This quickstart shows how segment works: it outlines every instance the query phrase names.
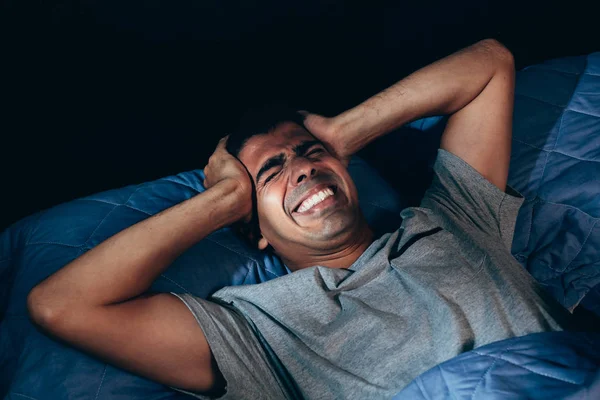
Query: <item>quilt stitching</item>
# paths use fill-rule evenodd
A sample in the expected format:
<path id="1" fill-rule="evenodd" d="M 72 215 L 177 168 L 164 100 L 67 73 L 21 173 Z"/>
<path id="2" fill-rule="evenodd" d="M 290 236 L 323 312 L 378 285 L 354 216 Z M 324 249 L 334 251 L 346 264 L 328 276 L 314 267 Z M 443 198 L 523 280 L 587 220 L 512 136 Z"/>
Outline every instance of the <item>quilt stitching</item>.
<path id="1" fill-rule="evenodd" d="M 242 282 L 243 282 L 245 285 L 247 281 L 250 274 L 251 268 L 247 268 L 246 273 Z"/>
<path id="2" fill-rule="evenodd" d="M 539 70 L 556 72 L 556 73 L 568 75 L 577 76 L 582 75 L 582 72 L 571 72 L 556 68 L 553 68 L 545 64 L 539 64 L 541 65 L 537 65 L 525 68 L 523 71 Z"/>
<path id="3" fill-rule="evenodd" d="M 186 187 L 192 190 L 197 193 L 201 193 L 198 190 L 190 185 L 179 182 L 168 177 L 166 178 L 159 179 L 159 181 L 165 181 L 185 187 Z"/>
<path id="4" fill-rule="evenodd" d="M 547 167 L 550 153 L 545 151 L 546 157 L 544 161 L 544 164 L 541 175 L 540 180 L 538 185 L 538 189 L 542 184 L 543 186 L 545 174 L 546 168 Z"/>
<path id="5" fill-rule="evenodd" d="M 253 261 L 254 265 L 255 263 L 255 268 L 259 269 L 265 272 L 275 278 L 280 276 L 282 276 L 268 269 L 262 264 L 256 261 Z M 247 281 L 251 271 L 251 268 L 247 268 L 247 271 L 243 281 L 245 285 Z"/>
<path id="6" fill-rule="evenodd" d="M 600 219 L 600 217 L 596 217 L 574 206 L 567 204 L 552 202 L 542 199 L 543 202 L 547 204 L 559 206 L 576 210 L 584 214 L 594 220 L 596 220 Z"/>
<path id="7" fill-rule="evenodd" d="M 583 289 L 582 293 L 577 292 L 575 286 L 575 282 L 581 281 L 581 280 L 589 278 L 600 278 L 600 274 L 586 274 L 579 271 L 578 273 L 581 277 L 579 279 L 575 281 L 571 281 L 568 286 L 572 291 L 576 291 L 576 292 L 577 293 L 579 298 L 580 298 L 578 302 L 573 305 L 578 305 L 581 300 L 591 292 L 593 288 L 587 288 L 587 290 Z M 598 262 L 596 261 L 589 265 L 594 265 Z M 598 284 L 598 282 L 596 282 L 596 287 Z M 594 307 L 597 308 L 599 307 Z"/>
<path id="8" fill-rule="evenodd" d="M 15 392 L 10 392 L 10 395 L 20 396 L 21 397 L 33 400 L 39 400 L 35 398 L 30 396 Z"/>
<path id="9" fill-rule="evenodd" d="M 440 366 L 439 363 L 437 367 L 439 369 L 440 373 L 441 376 L 444 381 L 446 388 L 446 395 L 452 398 L 453 400 L 456 399 L 456 396 L 448 390 L 450 388 L 450 384 L 449 386 L 448 381 L 445 376 L 444 371 Z"/>
<path id="10" fill-rule="evenodd" d="M 578 269 L 577 274 L 577 278 L 570 281 L 566 288 L 564 290 L 565 292 L 574 291 L 578 292 L 578 296 L 584 297 L 594 288 L 589 288 L 581 290 L 584 293 L 579 293 L 575 288 L 575 283 L 578 282 L 584 281 L 589 278 L 600 278 L 600 273 L 586 273 Z M 552 286 L 545 283 L 558 278 L 563 278 L 560 276 L 572 271 L 563 271 L 553 270 L 554 273 L 550 276 L 544 279 L 535 278 L 539 283 L 548 286 Z M 600 260 L 596 260 L 586 265 L 587 266 L 594 266 L 599 263 Z M 563 304 L 565 300 L 564 293 L 563 294 Z"/>
<path id="11" fill-rule="evenodd" d="M 485 378 L 488 374 L 493 368 L 498 361 L 498 359 L 494 359 L 494 360 L 489 367 L 485 370 L 474 389 L 471 395 L 471 400 L 473 400 L 476 394 L 483 382 Z M 502 351 L 508 351 L 508 349 L 506 349 Z"/>
<path id="12" fill-rule="evenodd" d="M 569 268 L 573 262 L 575 260 L 582 250 L 590 236 L 595 226 L 597 221 L 595 221 L 582 244 L 576 254 L 566 267 L 562 269 L 557 269 L 550 265 L 545 265 L 545 268 L 549 269 L 555 273 L 550 276 L 543 279 L 536 277 L 536 280 L 541 283 L 547 282 L 557 278 L 571 271 Z M 580 275 L 578 280 L 585 277 L 593 277 L 600 276 L 600 272 L 596 273 L 589 274 L 585 274 L 579 270 L 578 274 Z M 599 261 L 597 260 L 588 265 L 592 265 Z M 564 303 L 564 296 L 563 301 Z"/>
<path id="13" fill-rule="evenodd" d="M 103 385 L 106 373 L 107 367 L 106 363 L 104 366 L 104 369 L 99 386 L 94 400 L 97 400 L 99 396 L 101 388 Z"/>
<path id="14" fill-rule="evenodd" d="M 106 201 L 98 199 L 80 199 L 80 201 L 85 201 L 96 202 L 113 205 L 113 206 L 118 207 L 120 206 L 128 208 L 139 212 L 144 214 L 148 216 L 153 215 L 153 214 L 133 206 L 129 204 L 123 203 L 123 204 Z"/>
<path id="15" fill-rule="evenodd" d="M 542 171 L 539 184 L 538 187 L 544 183 L 545 173 L 549 158 L 549 153 L 546 153 L 546 157 Z M 554 150 L 556 146 L 556 144 L 560 135 L 562 124 L 562 120 L 563 122 L 565 112 L 563 110 L 559 124 L 559 126 L 553 149 Z M 567 104 L 567 107 L 569 103 L 570 104 L 571 99 Z M 572 100 L 572 95 L 571 98 Z"/>
<path id="16" fill-rule="evenodd" d="M 580 253 L 584 247 L 590 236 L 596 225 L 597 221 L 594 221 L 588 233 L 585 238 L 576 254 L 573 258 L 565 268 L 564 270 L 566 271 L 568 270 L 570 266 Z"/>
<path id="17" fill-rule="evenodd" d="M 548 153 L 555 153 L 563 155 L 580 161 L 589 162 L 600 162 L 600 160 L 598 160 L 583 158 L 576 156 L 557 150 L 554 149 L 550 150 L 538 147 L 529 143 L 520 140 L 515 138 L 512 140 L 518 142 L 535 149 Z"/>
<path id="18" fill-rule="evenodd" d="M 594 278 L 600 276 L 600 273 L 587 273 L 580 271 L 578 271 L 579 276 L 580 274 L 580 279 L 583 278 Z M 600 265 L 600 259 L 596 260 L 595 260 L 588 264 L 585 265 L 587 266 L 591 266 Z M 573 286 L 573 280 L 570 284 L 570 286 Z"/>
<path id="19" fill-rule="evenodd" d="M 217 241 L 209 236 L 205 237 L 205 240 L 208 240 L 232 252 L 233 252 L 242 257 L 244 257 L 253 261 L 257 262 L 257 260 L 250 256 L 246 254 L 243 254 Z"/>
<path id="20" fill-rule="evenodd" d="M 549 374 L 548 374 L 528 368 L 523 365 L 519 365 L 502 357 L 502 354 L 509 350 L 508 348 L 501 353 L 497 356 L 494 355 L 481 353 L 474 350 L 473 352 L 476 354 L 494 359 L 493 366 L 498 360 L 502 360 L 502 361 L 517 367 L 519 367 L 535 374 L 568 383 L 578 385 L 581 383 L 574 381 Z M 488 370 L 492 367 L 490 366 Z"/>
<path id="21" fill-rule="evenodd" d="M 39 222 L 41 218 L 44 213 L 43 212 L 39 212 L 41 213 L 38 213 L 35 219 L 34 227 L 32 232 L 29 234 L 25 243 L 26 246 L 28 244 L 31 237 L 35 235 L 35 234 L 39 228 Z"/>
<path id="22" fill-rule="evenodd" d="M 562 131 L 563 124 L 565 113 L 566 115 L 566 111 L 563 111 L 559 123 L 558 130 L 552 150 L 555 150 L 559 139 L 561 135 Z M 568 110 L 568 105 L 567 108 Z"/>
<path id="23" fill-rule="evenodd" d="M 424 387 L 421 377 L 418 377 L 415 382 L 422 396 L 427 400 L 431 400 L 430 396 L 429 396 Z"/>
<path id="24" fill-rule="evenodd" d="M 273 272 L 266 268 L 262 267 L 261 267 L 257 265 L 258 267 L 262 269 L 266 272 L 270 274 L 274 277 L 279 277 L 280 275 L 274 272 Z"/>
<path id="25" fill-rule="evenodd" d="M 527 98 L 544 104 L 552 107 L 557 108 L 563 109 L 566 107 L 566 103 L 565 105 L 559 105 L 552 103 L 551 102 L 539 99 L 530 95 L 519 93 L 515 93 L 515 96 L 518 96 Z"/>
<path id="26" fill-rule="evenodd" d="M 111 214 L 114 210 L 118 208 L 120 206 L 114 206 L 103 218 L 94 229 L 92 232 L 84 242 L 83 246 L 84 245 L 85 246 L 94 235 L 99 228 L 103 223 Z"/>
<path id="27" fill-rule="evenodd" d="M 578 282 L 585 278 L 593 278 L 600 277 L 600 273 L 592 273 L 588 274 L 578 270 L 578 278 L 574 280 L 569 283 L 568 287 L 574 288 L 574 282 Z M 559 278 L 565 273 L 558 270 L 553 270 L 554 274 L 549 277 L 544 279 L 540 279 L 536 278 L 539 283 L 543 284 L 554 279 Z M 585 264 L 592 266 L 598 263 L 599 259 L 589 264 Z M 586 290 L 584 295 L 588 293 L 591 289 Z M 565 271 L 567 272 L 572 272 L 570 271 Z"/>
<path id="28" fill-rule="evenodd" d="M 149 216 L 154 215 L 150 213 L 140 209 L 127 204 L 124 205 L 124 207 L 137 211 L 147 216 Z"/>
<path id="29" fill-rule="evenodd" d="M 104 222 L 119 206 L 115 206 L 109 211 L 99 223 L 93 231 L 85 241 L 83 245 L 83 246 L 87 246 L 87 245 L 89 241 L 94 235 L 99 228 Z M 139 187 L 133 192 L 132 192 L 124 204 L 126 204 L 131 198 L 131 197 L 141 189 L 141 187 Z"/>
<path id="30" fill-rule="evenodd" d="M 582 271 L 577 271 L 577 279 L 572 280 L 567 287 L 569 287 L 575 290 L 575 282 L 578 282 L 586 278 L 595 278 L 600 277 L 600 272 L 592 273 L 586 273 Z M 552 275 L 547 278 L 541 279 L 535 278 L 539 283 L 543 284 L 554 279 L 559 278 L 565 273 L 570 271 L 561 271 L 554 269 Z M 599 263 L 600 259 L 592 261 L 591 263 L 586 264 L 586 266 L 593 266 Z M 584 295 L 588 293 L 592 289 L 588 288 L 589 289 L 585 291 Z M 572 268 L 576 270 L 576 267 Z"/>
<path id="31" fill-rule="evenodd" d="M 600 118 L 600 114 L 596 115 L 597 114 L 592 114 L 588 112 L 582 111 L 578 109 L 572 108 L 567 108 L 568 111 L 571 111 L 576 113 L 585 115 L 591 117 L 596 118 Z M 578 92 L 577 94 L 579 94 Z"/>
<path id="32" fill-rule="evenodd" d="M 72 201 L 75 202 L 96 202 L 105 204 L 109 204 L 115 206 L 117 206 L 122 205 L 122 204 L 102 199 L 90 198 L 79 198 L 81 199 L 76 199 Z"/>
<path id="33" fill-rule="evenodd" d="M 154 215 L 151 213 L 126 203 L 122 203 L 112 202 L 106 200 L 100 199 L 91 199 L 87 198 L 89 199 L 77 199 L 73 201 L 80 201 L 95 202 L 112 205 L 116 207 L 122 206 L 123 207 L 129 208 L 149 216 Z"/>
<path id="34" fill-rule="evenodd" d="M 190 291 L 188 289 L 181 285 L 179 283 L 168 277 L 165 274 L 161 274 L 160 276 L 170 282 L 174 284 L 180 288 L 186 292 L 184 293 L 190 293 Z"/>
<path id="35" fill-rule="evenodd" d="M 26 248 L 32 245 L 56 245 L 73 248 L 78 248 L 82 246 L 83 245 L 74 245 L 62 243 L 60 242 L 41 241 L 37 242 L 31 242 L 26 244 L 23 248 Z"/>

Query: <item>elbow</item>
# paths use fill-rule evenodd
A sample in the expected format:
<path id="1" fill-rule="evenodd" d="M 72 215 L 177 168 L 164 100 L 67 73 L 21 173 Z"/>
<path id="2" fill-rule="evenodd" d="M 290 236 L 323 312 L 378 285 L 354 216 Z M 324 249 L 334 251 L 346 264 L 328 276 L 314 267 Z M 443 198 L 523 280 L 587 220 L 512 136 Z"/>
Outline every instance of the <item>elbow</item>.
<path id="1" fill-rule="evenodd" d="M 56 307 L 52 306 L 53 302 L 43 293 L 43 289 L 38 285 L 31 290 L 27 297 L 27 307 L 29 315 L 33 323 L 39 327 L 48 330 L 54 325 L 56 324 L 60 317 Z"/>
<path id="2" fill-rule="evenodd" d="M 486 51 L 493 55 L 497 62 L 499 66 L 513 70 L 514 70 L 515 66 L 514 57 L 511 51 L 499 41 L 490 37 L 489 39 L 484 39 L 477 44 L 482 47 Z"/>

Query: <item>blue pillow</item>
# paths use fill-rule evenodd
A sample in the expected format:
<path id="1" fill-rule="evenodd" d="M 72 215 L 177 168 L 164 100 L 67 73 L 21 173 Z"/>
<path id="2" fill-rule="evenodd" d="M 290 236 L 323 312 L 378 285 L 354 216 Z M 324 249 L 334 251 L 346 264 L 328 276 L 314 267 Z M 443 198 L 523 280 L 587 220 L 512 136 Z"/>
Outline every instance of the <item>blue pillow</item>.
<path id="1" fill-rule="evenodd" d="M 86 251 L 123 229 L 203 191 L 203 171 L 195 170 L 149 182 L 108 191 L 72 201 L 39 213 L 17 223 L 0 235 L 0 277 L 5 278 L 0 295 L 0 315 L 4 315 L 0 328 L 0 364 L 0 397 L 8 392 L 16 398 L 113 398 L 121 396 L 129 398 L 169 397 L 178 398 L 184 396 L 158 384 L 110 366 L 71 347 L 48 338 L 33 327 L 27 318 L 26 297 L 33 286 Z M 250 247 L 226 227 L 213 233 L 187 251 L 164 273 L 153 283 L 151 291 L 188 293 L 205 298 L 223 286 L 263 282 L 289 272 L 278 258 Z M 358 157 L 354 157 L 348 168 L 357 186 L 361 208 L 374 230 L 379 233 L 396 229 L 401 221 L 399 216 L 402 206 L 398 195 L 372 167 Z"/>

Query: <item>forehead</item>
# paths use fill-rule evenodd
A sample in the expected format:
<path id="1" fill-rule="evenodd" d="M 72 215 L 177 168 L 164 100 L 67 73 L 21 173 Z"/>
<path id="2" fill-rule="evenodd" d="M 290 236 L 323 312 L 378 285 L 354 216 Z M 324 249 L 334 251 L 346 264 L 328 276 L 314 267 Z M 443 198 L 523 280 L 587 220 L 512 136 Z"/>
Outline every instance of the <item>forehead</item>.
<path id="1" fill-rule="evenodd" d="M 263 163 L 270 158 L 279 154 L 299 143 L 309 140 L 316 140 L 305 128 L 291 122 L 287 122 L 280 125 L 273 131 L 269 133 L 253 136 L 248 140 L 239 154 L 239 159 L 254 177 Z"/>

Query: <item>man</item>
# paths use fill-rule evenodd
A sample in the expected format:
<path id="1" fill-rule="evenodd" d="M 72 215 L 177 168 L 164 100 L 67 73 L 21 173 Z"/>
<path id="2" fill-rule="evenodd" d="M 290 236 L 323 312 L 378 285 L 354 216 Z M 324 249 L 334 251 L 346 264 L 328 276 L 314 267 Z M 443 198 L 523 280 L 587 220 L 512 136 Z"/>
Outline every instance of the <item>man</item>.
<path id="1" fill-rule="evenodd" d="M 484 40 L 419 70 L 361 104 L 331 119 L 308 113 L 303 123 L 292 116 L 245 136 L 233 135 L 228 143 L 223 139 L 205 167 L 207 191 L 120 232 L 34 287 L 27 301 L 33 320 L 47 332 L 116 365 L 200 397 L 259 398 L 390 398 L 423 371 L 460 353 L 494 341 L 535 332 L 562 329 L 567 319 L 561 307 L 549 300 L 509 252 L 516 216 L 523 199 L 505 193 L 509 165 L 515 67 L 510 52 L 495 40 Z M 450 114 L 434 169 L 435 177 L 420 206 L 402 211 L 403 223 L 396 232 L 375 239 L 359 209 L 356 189 L 345 167 L 345 159 L 378 137 L 421 116 Z M 251 227 L 254 220 L 259 228 L 245 230 L 260 249 L 271 247 L 294 273 L 262 284 L 221 289 L 208 301 L 187 295 L 143 294 L 178 255 L 216 229 L 237 222 Z"/>

